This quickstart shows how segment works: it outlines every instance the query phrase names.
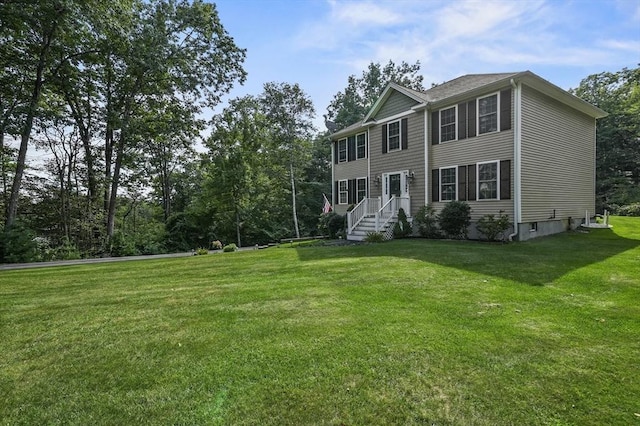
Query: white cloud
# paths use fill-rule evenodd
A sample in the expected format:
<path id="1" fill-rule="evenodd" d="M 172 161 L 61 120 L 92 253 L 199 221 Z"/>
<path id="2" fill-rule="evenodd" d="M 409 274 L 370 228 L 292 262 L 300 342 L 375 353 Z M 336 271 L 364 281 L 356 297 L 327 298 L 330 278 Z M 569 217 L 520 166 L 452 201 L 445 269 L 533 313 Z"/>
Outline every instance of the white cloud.
<path id="1" fill-rule="evenodd" d="M 375 3 L 367 1 L 363 2 L 344 2 L 330 1 L 331 11 L 331 19 L 341 25 L 352 25 L 369 27 L 376 26 L 386 26 L 398 24 L 405 21 L 404 15 L 398 12 L 398 8 L 392 6 L 394 4 Z"/>

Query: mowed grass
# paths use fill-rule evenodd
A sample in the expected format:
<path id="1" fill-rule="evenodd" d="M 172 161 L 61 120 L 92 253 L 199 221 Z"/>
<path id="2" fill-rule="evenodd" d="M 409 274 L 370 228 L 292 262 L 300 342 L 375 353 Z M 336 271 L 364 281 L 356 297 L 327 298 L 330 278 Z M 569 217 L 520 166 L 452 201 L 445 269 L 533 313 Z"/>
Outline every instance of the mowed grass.
<path id="1" fill-rule="evenodd" d="M 616 425 L 640 424 L 640 218 L 612 218 L 613 230 L 574 232 L 516 244 L 413 240 L 347 247 L 281 247 L 267 250 L 193 257 L 0 272 L 0 424 L 162 424 L 359 425 L 363 424 L 494 425 Z"/>

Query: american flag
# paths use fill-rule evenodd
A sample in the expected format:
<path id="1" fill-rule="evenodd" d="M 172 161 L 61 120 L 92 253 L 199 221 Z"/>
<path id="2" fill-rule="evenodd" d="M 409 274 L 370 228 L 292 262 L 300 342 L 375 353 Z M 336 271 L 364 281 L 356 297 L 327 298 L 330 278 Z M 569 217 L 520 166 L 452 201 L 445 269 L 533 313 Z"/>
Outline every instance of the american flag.
<path id="1" fill-rule="evenodd" d="M 322 211 L 323 215 L 332 211 L 332 208 L 330 203 L 325 194 L 323 192 L 324 203 Z"/>

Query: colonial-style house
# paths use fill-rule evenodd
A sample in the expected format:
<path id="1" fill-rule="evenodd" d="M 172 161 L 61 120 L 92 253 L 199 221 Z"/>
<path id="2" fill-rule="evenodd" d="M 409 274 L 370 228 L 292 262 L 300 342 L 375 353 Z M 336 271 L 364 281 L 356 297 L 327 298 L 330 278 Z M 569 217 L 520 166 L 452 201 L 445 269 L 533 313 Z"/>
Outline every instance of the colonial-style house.
<path id="1" fill-rule="evenodd" d="M 392 83 L 388 85 L 363 120 L 332 134 L 332 202 L 335 212 L 348 215 L 347 239 L 364 239 L 368 231 L 391 233 L 399 208 L 403 208 L 410 219 L 421 206 L 429 203 L 439 212 L 450 200 L 466 201 L 472 208 L 472 222 L 487 214 L 507 214 L 512 224 L 511 238 L 519 240 L 560 232 L 579 225 L 586 213 L 595 214 L 595 163 L 596 119 L 604 117 L 606 113 L 529 71 L 512 73 L 466 75 L 420 92 Z"/>

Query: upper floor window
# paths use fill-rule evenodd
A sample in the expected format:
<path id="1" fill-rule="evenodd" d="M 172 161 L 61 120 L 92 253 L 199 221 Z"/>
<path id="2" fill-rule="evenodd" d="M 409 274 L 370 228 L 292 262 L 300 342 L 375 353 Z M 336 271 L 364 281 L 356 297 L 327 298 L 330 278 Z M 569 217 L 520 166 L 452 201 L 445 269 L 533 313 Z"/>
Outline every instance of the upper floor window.
<path id="1" fill-rule="evenodd" d="M 453 201 L 457 199 L 456 194 L 456 188 L 457 184 L 456 179 L 456 167 L 450 167 L 446 168 L 440 168 L 440 201 Z"/>
<path id="2" fill-rule="evenodd" d="M 356 159 L 359 159 L 366 158 L 366 135 L 365 133 L 361 133 L 356 136 Z"/>
<path id="3" fill-rule="evenodd" d="M 338 162 L 346 162 L 347 160 L 347 141 L 346 139 L 342 139 L 338 141 Z"/>
<path id="4" fill-rule="evenodd" d="M 440 111 L 440 142 L 452 141 L 457 139 L 456 124 L 456 106 L 446 109 Z"/>
<path id="5" fill-rule="evenodd" d="M 462 140 L 500 131 L 510 130 L 512 125 L 512 90 L 509 88 L 492 94 L 471 99 L 440 110 L 431 111 L 431 144 L 436 145 L 447 141 Z"/>
<path id="6" fill-rule="evenodd" d="M 494 200 L 498 199 L 498 191 L 499 175 L 498 161 L 482 163 L 477 163 L 477 170 L 478 200 Z"/>
<path id="7" fill-rule="evenodd" d="M 388 124 L 387 128 L 388 134 L 387 140 L 388 142 L 388 151 L 399 150 L 400 148 L 400 121 L 396 121 Z"/>
<path id="8" fill-rule="evenodd" d="M 497 131 L 498 129 L 498 95 L 494 94 L 483 98 L 478 98 L 478 133 L 481 134 Z"/>

